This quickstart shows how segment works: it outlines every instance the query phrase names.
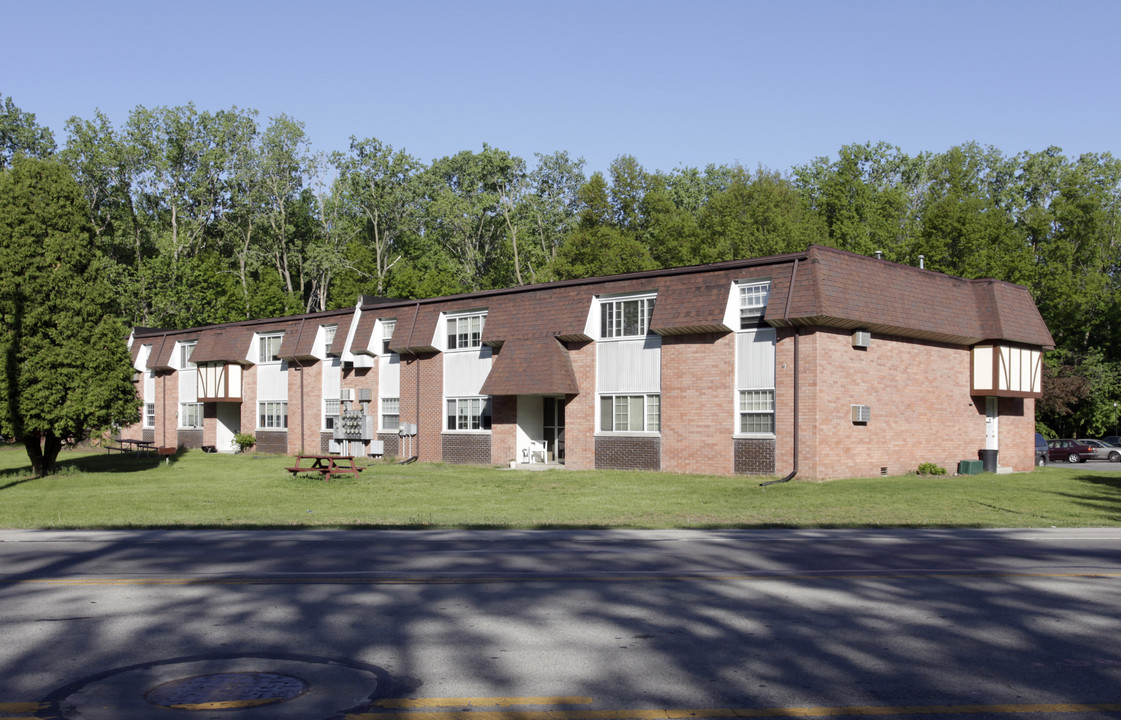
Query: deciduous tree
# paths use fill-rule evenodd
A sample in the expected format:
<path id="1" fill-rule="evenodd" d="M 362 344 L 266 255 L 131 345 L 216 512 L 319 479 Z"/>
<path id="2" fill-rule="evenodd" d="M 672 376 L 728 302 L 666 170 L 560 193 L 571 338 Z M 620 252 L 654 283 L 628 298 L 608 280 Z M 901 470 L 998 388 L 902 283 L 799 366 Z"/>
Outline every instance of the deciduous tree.
<path id="1" fill-rule="evenodd" d="M 0 418 L 0 433 L 22 438 L 36 476 L 53 473 L 63 442 L 85 439 L 91 429 L 138 421 L 138 405 L 123 325 L 114 317 L 113 291 L 103 276 L 103 259 L 94 245 L 87 205 L 79 187 L 65 166 L 55 161 L 17 157 L 12 167 L 0 173 Z"/>

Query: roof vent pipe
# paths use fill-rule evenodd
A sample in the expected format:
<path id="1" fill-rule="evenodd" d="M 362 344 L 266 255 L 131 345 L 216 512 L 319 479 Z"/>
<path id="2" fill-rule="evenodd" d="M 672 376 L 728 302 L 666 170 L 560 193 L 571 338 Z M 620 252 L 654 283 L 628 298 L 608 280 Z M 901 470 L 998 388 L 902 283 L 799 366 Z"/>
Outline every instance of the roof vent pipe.
<path id="1" fill-rule="evenodd" d="M 876 250 L 875 253 L 876 259 L 881 260 L 883 259 L 883 254 L 882 250 Z"/>
<path id="2" fill-rule="evenodd" d="M 919 269 L 924 269 L 925 262 L 925 256 L 920 254 L 918 257 L 919 261 Z"/>

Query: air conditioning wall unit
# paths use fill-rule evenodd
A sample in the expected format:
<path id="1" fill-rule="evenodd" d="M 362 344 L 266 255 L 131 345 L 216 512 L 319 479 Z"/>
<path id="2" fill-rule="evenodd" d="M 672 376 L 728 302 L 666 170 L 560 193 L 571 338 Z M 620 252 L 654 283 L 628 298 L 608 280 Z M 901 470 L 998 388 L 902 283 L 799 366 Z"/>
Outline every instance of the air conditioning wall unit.
<path id="1" fill-rule="evenodd" d="M 352 394 L 352 390 L 349 388 L 342 388 L 340 391 L 340 400 L 345 401 L 349 401 L 353 399 Z"/>
<path id="2" fill-rule="evenodd" d="M 870 406 L 853 404 L 851 407 L 851 419 L 854 424 L 867 424 L 870 420 Z"/>
<path id="3" fill-rule="evenodd" d="M 862 330 L 857 330 L 852 335 L 852 346 L 856 348 L 866 348 L 870 347 L 871 339 L 871 335 L 870 331 Z"/>
<path id="4" fill-rule="evenodd" d="M 357 388 L 357 400 L 361 402 L 370 402 L 372 396 L 370 388 Z"/>

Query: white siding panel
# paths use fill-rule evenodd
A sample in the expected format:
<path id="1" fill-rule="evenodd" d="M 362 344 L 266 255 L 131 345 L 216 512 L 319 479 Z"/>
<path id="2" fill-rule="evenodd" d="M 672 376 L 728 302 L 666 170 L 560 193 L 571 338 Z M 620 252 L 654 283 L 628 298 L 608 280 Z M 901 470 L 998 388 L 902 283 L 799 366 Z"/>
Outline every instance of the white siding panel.
<path id="1" fill-rule="evenodd" d="M 776 333 L 773 328 L 762 328 L 757 330 L 737 333 L 736 340 L 736 366 L 737 388 L 773 388 L 775 383 L 775 353 Z"/>
<path id="2" fill-rule="evenodd" d="M 179 401 L 185 403 L 189 403 L 197 402 L 198 382 L 197 373 L 197 369 L 189 369 L 185 370 L 180 370 L 176 373 L 178 377 L 179 391 Z"/>
<path id="3" fill-rule="evenodd" d="M 444 353 L 444 394 L 449 397 L 464 396 L 476 396 L 481 394 L 481 388 L 490 372 L 492 352 L 490 346 L 484 346 L 477 351 L 457 351 Z"/>
<path id="4" fill-rule="evenodd" d="M 321 397 L 325 399 L 332 399 L 339 398 L 341 386 L 341 362 L 339 358 L 335 357 L 324 361 L 322 373 L 322 393 Z"/>
<path id="5" fill-rule="evenodd" d="M 973 382 L 973 389 L 978 391 L 993 390 L 993 346 L 975 346 L 973 349 L 973 369 L 974 373 Z"/>
<path id="6" fill-rule="evenodd" d="M 400 357 L 395 354 L 379 357 L 379 368 L 378 387 L 381 398 L 392 398 L 400 396 Z"/>
<path id="7" fill-rule="evenodd" d="M 624 392 L 647 393 L 660 393 L 661 338 L 657 336 L 648 336 L 642 339 L 601 342 L 597 343 L 597 391 L 601 393 L 620 393 Z"/>
<path id="8" fill-rule="evenodd" d="M 287 363 L 278 363 L 276 364 L 261 364 L 257 366 L 258 381 L 257 386 L 258 390 L 256 399 L 262 401 L 282 401 L 288 399 Z"/>

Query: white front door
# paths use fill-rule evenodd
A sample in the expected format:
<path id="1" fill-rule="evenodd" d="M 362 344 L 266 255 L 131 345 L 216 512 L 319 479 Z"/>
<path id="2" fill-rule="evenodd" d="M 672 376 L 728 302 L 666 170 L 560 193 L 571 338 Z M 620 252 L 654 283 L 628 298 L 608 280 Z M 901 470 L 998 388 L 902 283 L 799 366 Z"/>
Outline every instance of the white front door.
<path id="1" fill-rule="evenodd" d="M 995 397 L 986 397 L 986 432 L 985 449 L 990 450 L 999 450 L 998 435 L 999 399 Z"/>
<path id="2" fill-rule="evenodd" d="M 217 452 L 234 453 L 233 439 L 235 434 L 240 432 L 240 403 L 218 402 L 216 413 L 217 420 L 215 440 Z"/>

